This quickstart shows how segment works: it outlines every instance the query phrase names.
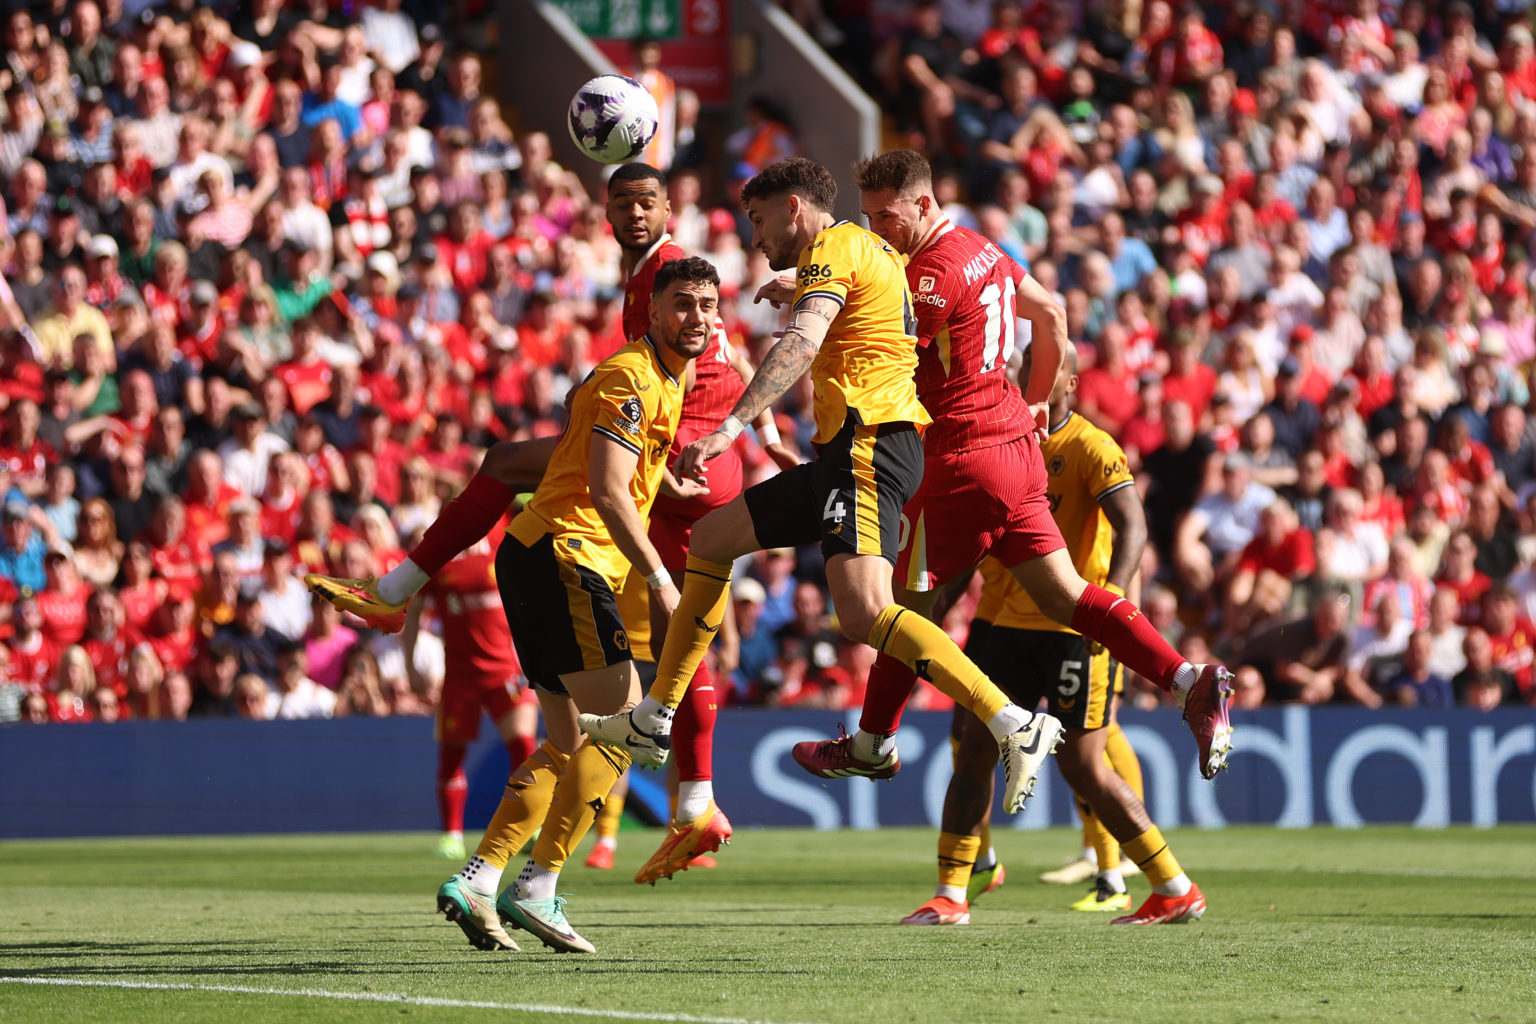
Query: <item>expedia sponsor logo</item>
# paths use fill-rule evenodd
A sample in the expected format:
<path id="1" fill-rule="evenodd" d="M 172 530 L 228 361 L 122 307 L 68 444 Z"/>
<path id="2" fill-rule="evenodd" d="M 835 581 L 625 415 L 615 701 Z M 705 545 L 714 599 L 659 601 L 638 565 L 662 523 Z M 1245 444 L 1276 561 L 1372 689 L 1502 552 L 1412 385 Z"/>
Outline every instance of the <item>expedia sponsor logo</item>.
<path id="1" fill-rule="evenodd" d="M 936 283 L 935 277 L 931 275 L 924 275 L 919 278 L 918 291 L 923 292 L 931 292 L 935 289 Z"/>
<path id="2" fill-rule="evenodd" d="M 947 300 L 941 296 L 920 292 L 914 295 L 914 301 L 918 303 L 931 305 L 936 307 L 943 308 L 947 307 Z"/>

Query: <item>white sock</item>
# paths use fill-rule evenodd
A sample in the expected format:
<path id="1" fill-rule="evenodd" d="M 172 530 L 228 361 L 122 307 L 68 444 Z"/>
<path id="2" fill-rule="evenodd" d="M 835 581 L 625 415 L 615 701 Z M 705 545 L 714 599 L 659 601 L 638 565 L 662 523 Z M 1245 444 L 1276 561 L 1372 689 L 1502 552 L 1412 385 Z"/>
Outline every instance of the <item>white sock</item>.
<path id="1" fill-rule="evenodd" d="M 1106 885 L 1115 893 L 1123 893 L 1127 891 L 1122 875 L 1118 867 L 1108 870 L 1100 870 L 1097 874 L 1097 880 Z"/>
<path id="2" fill-rule="evenodd" d="M 966 890 L 962 887 L 948 886 L 940 884 L 936 890 L 936 897 L 949 899 L 958 903 L 966 903 Z"/>
<path id="3" fill-rule="evenodd" d="M 985 852 L 978 859 L 973 866 L 973 873 L 990 869 L 997 864 L 997 858 L 994 847 L 989 846 Z"/>
<path id="4" fill-rule="evenodd" d="M 496 867 L 477 855 L 473 855 L 468 861 L 460 873 L 467 884 L 478 892 L 495 895 L 499 889 L 503 868 Z"/>
<path id="5" fill-rule="evenodd" d="M 604 836 L 598 838 L 594 847 L 605 848 L 612 850 L 616 849 L 617 844 L 617 840 L 615 836 Z"/>
<path id="6" fill-rule="evenodd" d="M 559 873 L 540 866 L 531 858 L 523 869 L 515 885 L 518 900 L 545 900 L 553 898 L 556 894 Z"/>
<path id="7" fill-rule="evenodd" d="M 708 810 L 713 798 L 712 781 L 708 780 L 679 781 L 677 816 L 677 822 L 689 822 L 703 815 Z"/>
<path id="8" fill-rule="evenodd" d="M 1191 882 L 1185 873 L 1181 873 L 1162 885 L 1154 886 L 1153 891 L 1160 895 L 1171 897 L 1180 897 L 1188 893 L 1191 887 Z"/>
<path id="9" fill-rule="evenodd" d="M 1097 857 L 1096 848 L 1092 847 L 1084 847 L 1081 854 L 1080 859 L 1097 866 Z"/>
<path id="10" fill-rule="evenodd" d="M 867 762 L 881 762 L 896 748 L 894 734 L 881 734 L 867 733 L 859 729 L 853 736 L 852 750 L 854 757 Z"/>
<path id="11" fill-rule="evenodd" d="M 1186 662 L 1175 671 L 1171 689 L 1177 704 L 1182 709 L 1188 692 L 1198 678 L 1198 670 L 1191 664 Z"/>
<path id="12" fill-rule="evenodd" d="M 663 704 L 647 694 L 631 713 L 631 721 L 638 728 L 651 735 L 670 735 L 675 709 Z"/>
<path id="13" fill-rule="evenodd" d="M 1014 704 L 1010 703 L 998 712 L 985 724 L 996 740 L 1000 743 L 1007 737 L 1027 725 L 1033 718 L 1033 714 Z"/>
<path id="14" fill-rule="evenodd" d="M 408 557 L 407 558 L 377 581 L 377 591 L 380 598 L 387 603 L 396 605 L 405 603 L 430 581 L 430 576 Z"/>

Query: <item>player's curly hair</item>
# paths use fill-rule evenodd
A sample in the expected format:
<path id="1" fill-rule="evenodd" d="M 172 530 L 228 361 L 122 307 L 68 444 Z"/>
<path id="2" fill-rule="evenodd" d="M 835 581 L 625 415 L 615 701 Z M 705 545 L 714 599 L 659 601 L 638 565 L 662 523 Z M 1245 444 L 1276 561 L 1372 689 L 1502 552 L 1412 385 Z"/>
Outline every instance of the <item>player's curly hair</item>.
<path id="1" fill-rule="evenodd" d="M 923 155 L 911 149 L 898 149 L 859 161 L 853 165 L 853 173 L 858 188 L 864 192 L 884 191 L 889 190 L 899 194 L 914 189 L 932 191 L 932 172 L 928 161 Z"/>
<path id="2" fill-rule="evenodd" d="M 837 183 L 830 171 L 819 163 L 802 157 L 794 157 L 771 164 L 747 182 L 741 189 L 741 200 L 744 205 L 755 199 L 767 199 L 789 194 L 797 195 L 823 212 L 831 212 L 837 196 Z"/>
<path id="3" fill-rule="evenodd" d="M 676 281 L 709 284 L 719 288 L 720 280 L 717 270 L 711 262 L 699 257 L 691 256 L 668 261 L 659 268 L 653 281 L 653 295 L 659 295 L 671 284 Z"/>

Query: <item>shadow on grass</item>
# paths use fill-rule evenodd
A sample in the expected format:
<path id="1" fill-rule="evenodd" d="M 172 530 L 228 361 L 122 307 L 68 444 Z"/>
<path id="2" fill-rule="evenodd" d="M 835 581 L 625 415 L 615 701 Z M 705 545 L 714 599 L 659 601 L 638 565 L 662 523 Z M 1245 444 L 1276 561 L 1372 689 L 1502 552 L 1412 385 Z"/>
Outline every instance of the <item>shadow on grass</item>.
<path id="1" fill-rule="evenodd" d="M 41 977 L 56 979 L 88 979 L 119 978 L 128 972 L 146 980 L 237 980 L 267 977 L 298 978 L 319 975 L 354 977 L 429 975 L 446 965 L 460 967 L 477 962 L 490 969 L 504 970 L 508 964 L 521 962 L 542 968 L 555 966 L 590 975 L 793 975 L 812 973 L 800 969 L 763 967 L 754 957 L 713 958 L 706 962 L 668 962 L 638 957 L 601 957 L 511 954 L 464 957 L 461 950 L 437 950 L 409 959 L 367 959 L 383 945 L 332 948 L 324 952 L 344 956 L 356 954 L 356 959 L 314 959 L 315 948 L 274 948 L 255 939 L 214 942 L 49 942 L 0 944 L 0 957 L 22 958 L 30 954 L 43 962 L 20 966 L 12 958 L 11 965 L 0 969 L 0 978 Z"/>

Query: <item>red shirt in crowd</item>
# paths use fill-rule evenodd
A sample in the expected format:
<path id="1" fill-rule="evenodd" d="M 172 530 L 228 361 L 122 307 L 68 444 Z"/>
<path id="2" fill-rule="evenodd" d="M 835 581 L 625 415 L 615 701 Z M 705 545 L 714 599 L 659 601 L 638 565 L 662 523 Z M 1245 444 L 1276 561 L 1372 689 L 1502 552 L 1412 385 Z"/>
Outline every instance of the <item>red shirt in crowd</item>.
<path id="1" fill-rule="evenodd" d="M 20 645 L 13 640 L 9 643 L 10 679 L 31 692 L 51 692 L 54 688 L 55 668 L 61 652 L 59 647 L 39 632 L 29 644 Z"/>
<path id="2" fill-rule="evenodd" d="M 48 465 L 60 459 L 51 445 L 39 438 L 35 438 L 26 449 L 0 445 L 0 463 L 9 467 L 14 485 L 21 486 L 44 482 Z"/>
<path id="3" fill-rule="evenodd" d="M 1093 366 L 1081 372 L 1077 392 L 1078 405 L 1092 421 L 1113 436 L 1118 437 L 1123 427 L 1139 410 L 1140 402 L 1136 387 L 1136 376 L 1123 366 L 1117 375 L 1102 366 Z"/>
<path id="4" fill-rule="evenodd" d="M 187 533 L 198 538 L 210 548 L 229 536 L 229 504 L 241 496 L 241 492 L 231 485 L 220 481 L 217 492 L 210 501 L 194 501 L 189 497 L 183 496 Z"/>
<path id="5" fill-rule="evenodd" d="M 281 364 L 274 369 L 273 375 L 283 382 L 288 392 L 289 403 L 296 417 L 302 417 L 312 408 L 330 397 L 334 369 L 330 364 L 316 358 L 307 362 L 292 361 Z"/>
<path id="6" fill-rule="evenodd" d="M 35 596 L 43 619 L 41 630 L 46 638 L 61 649 L 79 642 L 86 630 L 86 600 L 92 589 L 86 584 L 81 582 L 68 591 L 52 589 L 42 591 Z"/>
<path id="7" fill-rule="evenodd" d="M 1275 544 L 1270 544 L 1262 534 L 1257 535 L 1241 552 L 1238 569 L 1255 573 L 1267 569 L 1285 578 L 1297 579 L 1310 575 L 1316 568 L 1313 538 L 1311 532 L 1302 528 L 1296 528 Z"/>
<path id="8" fill-rule="evenodd" d="M 1185 403 L 1191 410 L 1198 424 L 1208 408 L 1217 386 L 1217 375 L 1214 369 L 1204 363 L 1196 363 L 1189 374 L 1181 375 L 1168 374 L 1163 378 L 1164 404 L 1176 401 Z"/>
<path id="9" fill-rule="evenodd" d="M 1495 635 L 1490 631 L 1490 637 L 1494 666 L 1508 672 L 1513 677 L 1522 696 L 1528 695 L 1531 689 L 1533 664 L 1536 660 L 1536 625 L 1522 618 L 1517 618 L 1506 633 Z"/>
<path id="10" fill-rule="evenodd" d="M 165 545 L 150 546 L 150 559 L 156 571 L 174 593 L 184 596 L 190 596 L 198 590 L 202 582 L 201 567 L 209 562 L 211 555 L 210 547 L 201 536 L 193 535 L 189 531 L 180 538 Z"/>
<path id="11" fill-rule="evenodd" d="M 123 610 L 125 625 L 141 632 L 146 631 L 155 613 L 165 602 L 169 593 L 169 587 L 165 581 L 156 577 L 152 577 L 137 585 L 125 587 L 116 592 Z"/>
<path id="12" fill-rule="evenodd" d="M 1442 575 L 1434 581 L 1438 588 L 1447 589 L 1456 594 L 1460 609 L 1458 616 L 1458 622 L 1464 625 L 1476 624 L 1481 617 L 1480 604 L 1482 596 L 1491 586 L 1491 580 L 1487 575 L 1475 570 L 1467 580 L 1454 581 Z"/>
<path id="13" fill-rule="evenodd" d="M 82 644 L 95 670 L 97 687 L 110 687 L 120 698 L 127 698 L 126 675 L 130 651 L 143 640 L 142 634 L 125 626 L 109 639 L 87 638 Z"/>

